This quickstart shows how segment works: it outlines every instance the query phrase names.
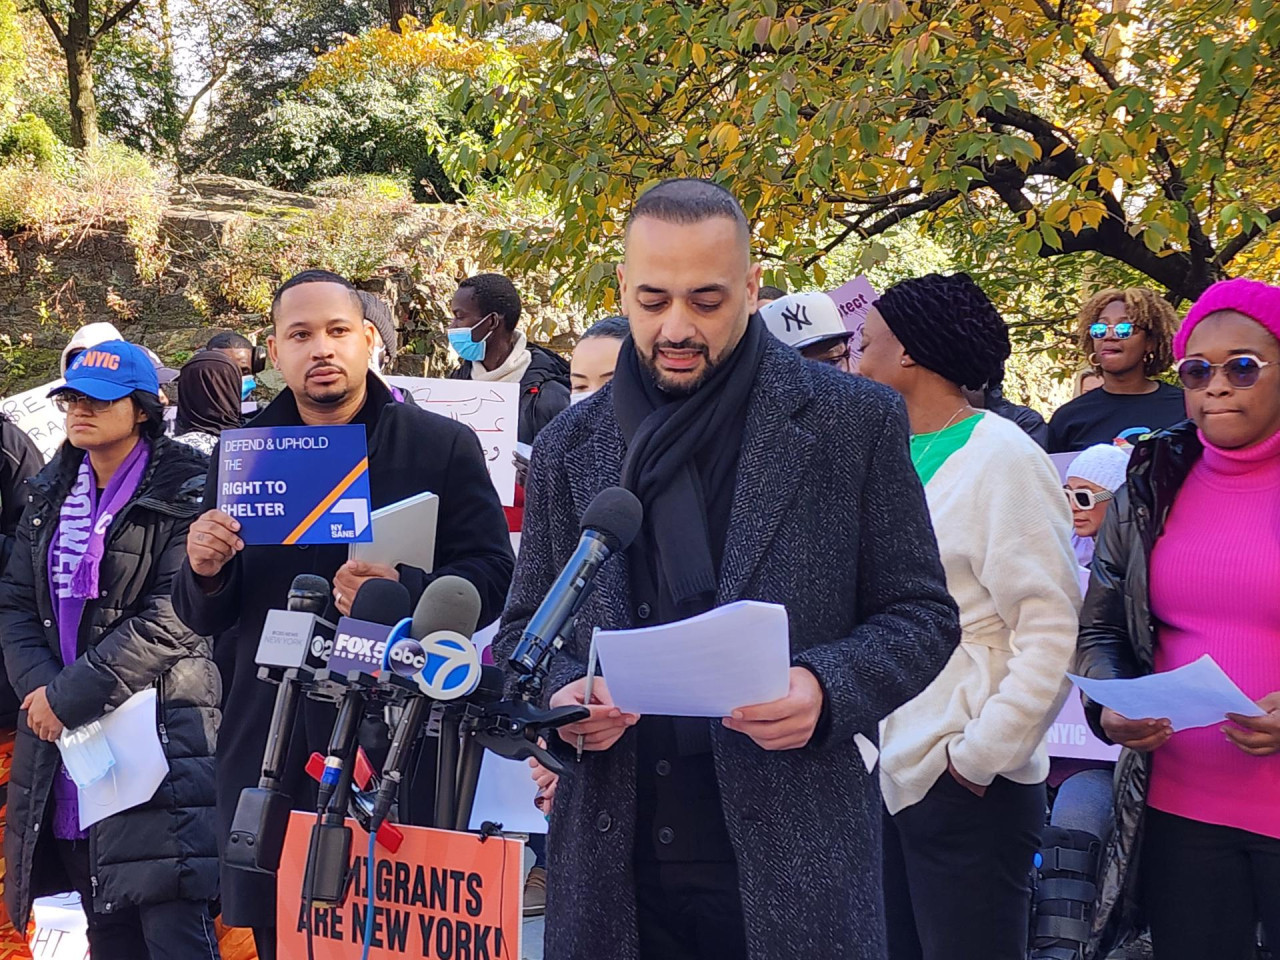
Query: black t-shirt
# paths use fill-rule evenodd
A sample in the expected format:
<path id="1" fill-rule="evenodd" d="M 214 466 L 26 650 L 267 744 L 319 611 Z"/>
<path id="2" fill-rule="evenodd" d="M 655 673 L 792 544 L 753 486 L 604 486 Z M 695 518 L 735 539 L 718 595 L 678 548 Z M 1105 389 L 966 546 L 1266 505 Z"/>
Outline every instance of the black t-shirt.
<path id="1" fill-rule="evenodd" d="M 1160 382 L 1155 391 L 1147 394 L 1110 394 L 1103 388 L 1097 388 L 1065 404 L 1052 417 L 1049 426 L 1049 453 L 1076 452 L 1098 443 L 1113 443 L 1118 437 L 1132 440 L 1144 434 L 1169 427 L 1187 418 L 1183 390 Z"/>

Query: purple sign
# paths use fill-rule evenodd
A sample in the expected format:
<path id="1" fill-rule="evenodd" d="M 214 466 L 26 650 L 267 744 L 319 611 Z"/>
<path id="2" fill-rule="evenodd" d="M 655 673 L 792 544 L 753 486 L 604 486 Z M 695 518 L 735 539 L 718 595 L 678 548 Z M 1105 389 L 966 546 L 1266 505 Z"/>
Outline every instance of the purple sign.
<path id="1" fill-rule="evenodd" d="M 1051 757 L 1111 761 L 1117 759 L 1121 751 L 1119 746 L 1107 745 L 1097 738 L 1087 724 L 1079 692 L 1073 687 L 1063 708 L 1047 733 L 1048 752 Z"/>
<path id="2" fill-rule="evenodd" d="M 836 304 L 846 329 L 853 334 L 851 345 L 851 360 L 854 371 L 861 356 L 861 338 L 867 312 L 878 295 L 867 278 L 860 275 L 828 294 Z"/>

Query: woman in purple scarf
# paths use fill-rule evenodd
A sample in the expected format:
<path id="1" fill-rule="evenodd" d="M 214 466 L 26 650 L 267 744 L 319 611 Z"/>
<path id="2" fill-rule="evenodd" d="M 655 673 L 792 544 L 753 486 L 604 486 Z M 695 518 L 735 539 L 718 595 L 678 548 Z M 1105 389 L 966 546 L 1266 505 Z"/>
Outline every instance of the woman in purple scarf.
<path id="1" fill-rule="evenodd" d="M 208 904 L 217 894 L 213 756 L 219 719 L 220 685 L 207 638 L 192 634 L 171 609 L 170 585 L 185 553 L 186 531 L 199 509 L 206 466 L 199 454 L 166 438 L 154 367 L 140 347 L 115 339 L 81 352 L 52 394 L 67 417 L 67 439 L 56 458 L 28 485 L 28 502 L 0 588 L 0 636 L 7 673 L 22 704 L 14 753 L 5 851 L 9 872 L 4 896 L 16 925 L 24 928 L 35 896 L 75 889 L 84 903 L 92 960 L 186 960 L 219 957 Z M 83 818 L 79 788 L 114 775 L 115 758 L 99 732 L 98 720 L 149 686 L 157 691 L 156 733 L 170 770 L 151 800 L 89 824 Z"/>

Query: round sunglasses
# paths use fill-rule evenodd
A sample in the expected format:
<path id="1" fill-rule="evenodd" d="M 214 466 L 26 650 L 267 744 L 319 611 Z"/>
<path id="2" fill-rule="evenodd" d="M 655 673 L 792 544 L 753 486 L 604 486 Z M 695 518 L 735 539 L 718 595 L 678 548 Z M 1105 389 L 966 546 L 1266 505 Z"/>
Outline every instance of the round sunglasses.
<path id="1" fill-rule="evenodd" d="M 63 413 L 68 413 L 73 407 L 82 405 L 95 414 L 104 412 L 115 404 L 119 400 L 101 400 L 77 393 L 66 391 L 55 395 L 54 400 L 55 406 Z"/>
<path id="2" fill-rule="evenodd" d="M 1091 510 L 1101 504 L 1114 499 L 1114 494 L 1108 491 L 1095 492 L 1087 489 L 1075 489 L 1068 487 L 1063 487 L 1064 491 L 1073 509 L 1084 511 Z"/>
<path id="3" fill-rule="evenodd" d="M 1264 369 L 1275 364 L 1249 354 L 1242 354 L 1233 357 L 1220 364 L 1213 364 L 1202 358 L 1187 358 L 1179 362 L 1176 368 L 1179 378 L 1185 387 L 1190 390 L 1203 390 L 1209 386 L 1217 370 L 1222 369 L 1229 385 L 1238 389 L 1247 389 L 1256 385 Z"/>
<path id="4" fill-rule="evenodd" d="M 1119 340 L 1129 339 L 1139 329 L 1134 323 L 1126 321 L 1110 324 L 1103 322 L 1095 322 L 1089 326 L 1089 337 L 1094 340 L 1103 340 L 1112 335 Z"/>

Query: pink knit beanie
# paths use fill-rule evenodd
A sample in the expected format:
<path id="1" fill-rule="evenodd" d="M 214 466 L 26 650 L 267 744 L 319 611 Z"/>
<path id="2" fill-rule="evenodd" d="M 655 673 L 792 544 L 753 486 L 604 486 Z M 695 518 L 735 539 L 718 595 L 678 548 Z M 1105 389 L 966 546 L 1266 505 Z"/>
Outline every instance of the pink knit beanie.
<path id="1" fill-rule="evenodd" d="M 1188 339 L 1195 328 L 1206 316 L 1221 310 L 1234 310 L 1255 320 L 1280 340 L 1280 287 L 1244 278 L 1236 278 L 1215 283 L 1195 302 L 1175 338 L 1173 346 L 1175 358 L 1181 360 L 1186 356 Z"/>

